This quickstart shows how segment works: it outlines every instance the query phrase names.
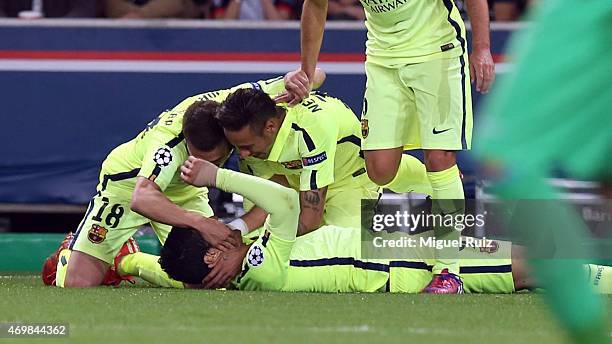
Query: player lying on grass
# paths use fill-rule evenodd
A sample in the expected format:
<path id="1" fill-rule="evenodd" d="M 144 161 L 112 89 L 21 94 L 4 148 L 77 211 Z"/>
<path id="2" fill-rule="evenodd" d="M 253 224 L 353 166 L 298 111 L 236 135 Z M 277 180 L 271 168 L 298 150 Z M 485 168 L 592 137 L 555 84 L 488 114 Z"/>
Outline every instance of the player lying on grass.
<path id="1" fill-rule="evenodd" d="M 162 250 L 160 261 L 161 266 L 172 278 L 185 282 L 191 287 L 199 287 L 208 274 L 218 265 L 237 265 L 224 271 L 232 271 L 225 279 L 232 282 L 230 286 L 243 290 L 297 291 L 322 292 L 375 292 L 384 291 L 410 293 L 418 293 L 431 279 L 431 266 L 423 259 L 403 260 L 367 260 L 360 257 L 361 247 L 358 232 L 353 228 L 330 226 L 296 239 L 299 217 L 298 194 L 293 190 L 263 179 L 219 168 L 211 163 L 190 156 L 181 170 L 181 177 L 189 183 L 199 186 L 215 186 L 223 190 L 240 194 L 249 199 L 270 214 L 261 236 L 250 246 L 242 245 L 224 252 L 211 246 L 197 231 L 183 228 L 173 228 Z M 510 246 L 505 242 L 497 254 L 466 249 L 462 251 L 461 268 L 464 291 L 472 293 L 510 293 L 517 290 L 534 286 L 519 259 L 510 259 Z M 592 284 L 602 292 L 612 293 L 612 268 L 603 266 L 587 266 Z"/>
<path id="2" fill-rule="evenodd" d="M 283 77 L 273 79 L 239 85 L 230 89 L 204 93 L 187 98 L 149 123 L 134 139 L 115 148 L 103 162 L 96 194 L 92 199 L 85 215 L 68 246 L 67 253 L 51 255 L 51 260 L 58 260 L 56 284 L 63 287 L 88 287 L 100 285 L 121 248 L 140 226 L 150 223 L 162 244 L 172 226 L 186 226 L 198 230 L 214 247 L 229 247 L 238 241 L 239 234 L 232 236 L 229 229 L 208 218 L 213 215 L 207 199 L 207 189 L 189 185 L 180 180 L 178 170 L 189 154 L 221 165 L 229 155 L 231 149 L 214 117 L 220 102 L 237 89 L 244 88 L 255 88 L 273 94 L 279 93 L 284 88 Z M 149 261 L 150 268 L 160 270 L 157 261 Z M 44 264 L 46 269 L 53 266 L 53 262 Z M 44 276 L 53 275 L 48 271 L 43 271 Z"/>

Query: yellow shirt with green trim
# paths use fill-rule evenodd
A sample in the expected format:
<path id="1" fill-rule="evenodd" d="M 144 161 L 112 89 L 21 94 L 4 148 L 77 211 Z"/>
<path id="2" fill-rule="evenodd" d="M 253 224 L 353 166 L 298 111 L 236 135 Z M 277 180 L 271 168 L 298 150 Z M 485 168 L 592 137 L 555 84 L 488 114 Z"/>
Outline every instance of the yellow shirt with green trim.
<path id="1" fill-rule="evenodd" d="M 361 124 L 350 108 L 339 99 L 314 91 L 310 96 L 294 107 L 286 109 L 286 114 L 269 154 L 268 158 L 264 160 L 250 157 L 245 159 L 246 169 L 251 173 L 266 179 L 276 174 L 286 176 L 290 186 L 300 191 L 307 191 L 327 187 L 331 189 L 342 187 L 354 187 L 353 177 L 365 173 L 365 163 L 361 149 Z"/>
<path id="2" fill-rule="evenodd" d="M 453 0 L 360 0 L 365 10 L 366 16 L 367 39 L 366 48 L 367 61 L 384 66 L 394 68 L 407 64 L 418 63 L 436 59 L 458 57 L 467 51 L 467 43 L 465 26 L 458 9 Z"/>
<path id="3" fill-rule="evenodd" d="M 237 89 L 246 88 L 253 88 L 260 89 L 271 95 L 276 95 L 284 90 L 283 76 L 276 78 L 241 84 L 228 89 L 206 92 L 186 98 L 173 108 L 165 111 L 147 125 L 145 129 L 132 140 L 117 147 L 109 154 L 103 163 L 98 190 L 106 189 L 109 185 L 118 197 L 130 198 L 134 188 L 137 176 L 145 177 L 155 182 L 170 200 L 180 204 L 207 189 L 194 187 L 183 182 L 180 178 L 180 167 L 189 155 L 185 141 L 182 134 L 182 123 L 184 114 L 189 106 L 197 101 L 210 100 L 221 102 Z"/>
<path id="4" fill-rule="evenodd" d="M 389 277 L 389 261 L 360 259 L 360 250 L 359 231 L 353 228 L 345 228 L 334 226 L 324 226 L 317 230 L 293 240 L 286 240 L 276 234 L 282 228 L 267 227 L 263 235 L 252 244 L 245 257 L 241 274 L 235 279 L 234 284 L 239 290 L 248 290 L 324 292 L 373 292 L 384 291 Z"/>
<path id="5" fill-rule="evenodd" d="M 263 233 L 250 247 L 243 261 L 243 269 L 241 274 L 231 282 L 238 288 L 244 290 L 280 290 L 285 283 L 290 254 L 296 238 L 299 214 L 299 198 L 296 191 L 271 181 L 246 174 L 218 168 L 216 178 L 216 187 L 227 192 L 238 193 L 251 200 L 257 205 L 269 213 L 261 231 Z"/>
<path id="6" fill-rule="evenodd" d="M 383 263 L 360 260 L 361 249 L 359 231 L 353 228 L 345 228 L 334 226 L 325 226 L 306 235 L 296 238 L 300 210 L 298 194 L 295 190 L 280 185 L 271 181 L 245 174 L 219 168 L 216 179 L 216 186 L 224 191 L 238 193 L 249 199 L 270 214 L 263 227 L 262 234 L 249 248 L 243 262 L 242 271 L 232 282 L 235 287 L 242 290 L 341 292 L 359 291 L 364 292 L 372 292 L 384 290 L 388 278 L 389 265 Z"/>

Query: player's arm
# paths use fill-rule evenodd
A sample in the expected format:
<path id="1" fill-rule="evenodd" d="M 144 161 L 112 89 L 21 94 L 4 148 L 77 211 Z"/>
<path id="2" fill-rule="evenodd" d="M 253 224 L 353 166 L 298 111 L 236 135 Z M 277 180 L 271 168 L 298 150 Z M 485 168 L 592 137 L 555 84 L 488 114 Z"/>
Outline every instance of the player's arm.
<path id="1" fill-rule="evenodd" d="M 269 214 L 268 227 L 271 233 L 282 239 L 290 241 L 295 239 L 297 230 L 299 213 L 298 202 L 298 196 L 296 191 L 268 180 L 220 168 L 207 161 L 190 156 L 181 168 L 181 177 L 185 182 L 197 186 L 214 186 L 227 192 L 237 193 L 250 200 Z"/>
<path id="2" fill-rule="evenodd" d="M 276 103 L 285 103 L 292 99 L 286 90 L 288 84 L 291 86 L 295 77 L 301 77 L 303 82 L 307 84 L 307 79 L 304 73 L 300 69 L 286 73 L 284 76 L 279 76 L 275 78 L 265 80 L 261 80 L 255 83 L 248 83 L 237 86 L 231 89 L 225 97 L 235 90 L 241 88 L 253 87 L 259 89 L 260 89 L 272 97 Z M 326 74 L 321 68 L 316 68 L 314 74 L 312 87 L 315 89 L 319 88 L 324 82 L 326 78 Z"/>
<path id="3" fill-rule="evenodd" d="M 243 235 L 251 231 L 261 227 L 264 224 L 268 214 L 265 210 L 256 205 L 241 217 L 227 224 L 231 227 L 236 230 L 240 230 Z M 274 175 L 268 179 L 286 187 L 290 187 L 285 176 L 279 175 Z"/>
<path id="4" fill-rule="evenodd" d="M 231 244 L 237 244 L 236 240 L 230 236 L 232 232 L 224 226 L 218 226 L 218 222 L 207 218 L 199 214 L 186 211 L 171 202 L 164 193 L 164 191 L 178 172 L 187 154 L 187 150 L 180 137 L 158 137 L 150 133 L 141 144 L 148 146 L 143 157 L 135 188 L 132 194 L 131 209 L 136 212 L 154 221 L 174 226 L 190 227 L 199 231 L 206 240 L 214 246 L 220 248 L 229 247 L 224 242 Z"/>
<path id="5" fill-rule="evenodd" d="M 214 246 L 218 246 L 230 236 L 230 231 L 223 226 L 213 226 L 216 222 L 197 213 L 185 210 L 170 201 L 163 193 L 158 185 L 154 182 L 142 177 L 138 177 L 134 191 L 132 195 L 131 206 L 132 210 L 154 221 L 167 224 L 172 226 L 193 228 L 198 230 L 209 243 Z"/>
<path id="6" fill-rule="evenodd" d="M 300 213 L 298 229 L 298 236 L 300 236 L 311 232 L 321 227 L 323 217 L 326 195 L 327 191 L 327 187 L 300 192 Z"/>
<path id="7" fill-rule="evenodd" d="M 165 223 L 169 225 L 181 227 L 195 227 L 196 221 L 196 215 L 179 207 L 170 201 L 163 193 L 158 185 L 154 182 L 142 177 L 138 177 L 132 197 L 130 206 L 132 210 L 154 221 Z"/>
<path id="8" fill-rule="evenodd" d="M 318 229 L 322 225 L 327 189 L 328 186 L 334 182 L 334 160 L 336 148 L 336 137 L 337 127 L 334 127 L 335 122 L 320 123 L 320 121 L 308 124 L 303 122 L 302 134 L 299 144 L 299 150 L 302 163 L 302 170 L 300 174 L 300 217 L 299 236 Z"/>
<path id="9" fill-rule="evenodd" d="M 315 68 L 317 63 L 322 42 L 327 13 L 328 0 L 305 0 L 303 7 L 301 22 L 301 68 L 306 74 L 310 82 L 314 81 Z"/>
<path id="10" fill-rule="evenodd" d="M 327 193 L 327 187 L 314 190 L 303 191 L 299 192 L 300 211 L 299 221 L 297 235 L 300 236 L 306 234 L 319 228 L 322 224 L 326 193 Z M 240 218 L 233 221 L 229 224 L 232 228 L 240 230 L 244 234 L 255 229 L 260 227 L 265 223 L 268 213 L 260 207 L 255 206 Z M 288 186 L 288 182 L 284 176 L 274 175 L 270 180 L 284 186 Z"/>
<path id="11" fill-rule="evenodd" d="M 300 71 L 287 80 L 285 80 L 285 87 L 287 91 L 284 101 L 289 101 L 290 106 L 297 105 L 302 99 L 307 98 L 316 78 L 315 70 L 322 42 L 324 30 L 327 14 L 328 0 L 305 0 L 302 11 L 301 26 L 301 67 Z"/>
<path id="12" fill-rule="evenodd" d="M 478 92 L 487 93 L 495 79 L 495 65 L 492 58 L 490 48 L 489 10 L 487 0 L 466 0 L 467 10 L 471 25 L 472 31 L 472 51 L 470 55 L 470 71 L 471 81 L 476 83 L 476 88 Z"/>

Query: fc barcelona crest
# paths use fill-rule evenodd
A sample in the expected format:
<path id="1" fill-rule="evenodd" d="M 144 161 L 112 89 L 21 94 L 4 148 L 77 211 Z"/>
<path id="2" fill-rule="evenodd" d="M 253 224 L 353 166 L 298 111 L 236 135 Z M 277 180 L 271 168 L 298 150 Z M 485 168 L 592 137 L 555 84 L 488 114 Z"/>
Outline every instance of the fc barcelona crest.
<path id="1" fill-rule="evenodd" d="M 93 224 L 91 228 L 88 233 L 88 237 L 89 241 L 95 244 L 99 244 L 103 242 L 106 238 L 106 235 L 108 231 L 107 229 L 103 227 L 96 224 Z"/>
<path id="2" fill-rule="evenodd" d="M 365 138 L 368 136 L 369 132 L 369 127 L 368 120 L 366 119 L 362 119 L 361 122 L 361 129 L 362 137 Z"/>

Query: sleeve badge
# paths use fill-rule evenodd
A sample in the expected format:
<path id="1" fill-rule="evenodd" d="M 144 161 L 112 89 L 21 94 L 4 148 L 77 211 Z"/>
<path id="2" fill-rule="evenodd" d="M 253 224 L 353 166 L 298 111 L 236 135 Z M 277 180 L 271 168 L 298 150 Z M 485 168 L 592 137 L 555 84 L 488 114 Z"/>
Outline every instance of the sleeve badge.
<path id="1" fill-rule="evenodd" d="M 264 259 L 264 253 L 262 248 L 258 245 L 253 245 L 249 251 L 247 257 L 247 261 L 249 266 L 253 267 L 257 267 L 261 265 L 263 263 Z"/>
<path id="2" fill-rule="evenodd" d="M 169 165 L 172 162 L 173 158 L 172 153 L 170 149 L 166 147 L 161 147 L 155 152 L 154 157 L 154 161 L 157 165 L 161 167 L 165 167 Z"/>

